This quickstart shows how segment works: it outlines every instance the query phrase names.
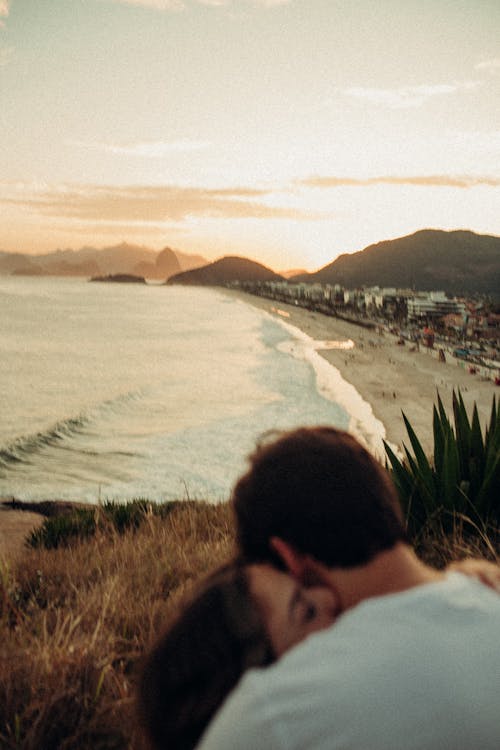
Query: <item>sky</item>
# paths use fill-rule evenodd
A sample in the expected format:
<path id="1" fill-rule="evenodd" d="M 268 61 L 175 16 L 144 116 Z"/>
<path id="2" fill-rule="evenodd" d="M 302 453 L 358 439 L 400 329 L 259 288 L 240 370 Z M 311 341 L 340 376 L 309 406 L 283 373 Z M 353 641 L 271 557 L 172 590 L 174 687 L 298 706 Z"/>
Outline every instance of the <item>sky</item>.
<path id="1" fill-rule="evenodd" d="M 0 250 L 33 253 L 50 252 L 58 248 L 103 247 L 125 241 L 159 250 L 166 245 L 213 259 L 229 254 L 245 255 L 278 270 L 320 268 L 341 254 L 424 228 L 463 229 L 500 236 L 500 2 L 496 0 L 0 0 Z"/>

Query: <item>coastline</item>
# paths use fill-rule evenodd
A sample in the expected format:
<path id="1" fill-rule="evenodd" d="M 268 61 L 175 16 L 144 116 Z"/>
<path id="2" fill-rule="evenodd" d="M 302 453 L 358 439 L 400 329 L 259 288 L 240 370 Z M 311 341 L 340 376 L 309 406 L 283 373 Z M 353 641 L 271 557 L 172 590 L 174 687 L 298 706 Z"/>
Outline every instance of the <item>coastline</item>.
<path id="1" fill-rule="evenodd" d="M 452 390 L 460 389 L 470 416 L 475 402 L 483 429 L 489 419 L 493 397 L 499 388 L 490 380 L 485 380 L 452 363 L 441 362 L 422 347 L 417 351 L 410 351 L 410 347 L 397 345 L 398 337 L 387 333 L 381 334 L 346 321 L 292 305 L 257 296 L 235 289 L 221 289 L 221 291 L 266 312 L 278 320 L 296 328 L 318 342 L 352 341 L 354 345 L 351 349 L 317 348 L 318 353 L 331 365 L 338 370 L 343 380 L 352 385 L 365 402 L 370 406 L 374 416 L 385 428 L 386 439 L 399 450 L 409 442 L 402 417 L 402 411 L 407 416 L 424 448 L 428 453 L 432 448 L 432 411 L 439 392 L 445 408 L 452 414 Z"/>
<path id="2" fill-rule="evenodd" d="M 328 382 L 334 381 L 327 364 L 339 371 L 338 386 L 330 396 L 347 410 L 351 416 L 351 430 L 372 446 L 377 433 L 401 452 L 403 442 L 409 444 L 401 413 L 405 412 L 427 452 L 432 449 L 432 409 L 438 389 L 446 409 L 451 413 L 451 401 L 453 389 L 460 388 L 470 415 L 473 403 L 477 404 L 481 424 L 483 428 L 489 419 L 494 394 L 500 395 L 500 390 L 491 380 L 487 381 L 453 364 L 440 362 L 423 349 L 412 352 L 408 345 L 397 346 L 397 337 L 387 333 L 381 334 L 346 321 L 292 305 L 256 296 L 235 289 L 217 288 L 221 293 L 261 310 L 292 329 L 292 334 L 299 339 L 300 333 L 304 334 L 304 348 L 314 355 L 314 367 L 320 383 L 318 361 L 328 370 Z M 22 554 L 25 539 L 32 530 L 42 524 L 46 515 L 41 508 L 27 507 L 22 509 L 11 506 L 11 498 L 0 498 L 0 562 L 12 563 Z M 350 342 L 354 343 L 352 348 L 325 348 L 328 342 Z M 307 337 L 318 343 L 313 350 Z"/>

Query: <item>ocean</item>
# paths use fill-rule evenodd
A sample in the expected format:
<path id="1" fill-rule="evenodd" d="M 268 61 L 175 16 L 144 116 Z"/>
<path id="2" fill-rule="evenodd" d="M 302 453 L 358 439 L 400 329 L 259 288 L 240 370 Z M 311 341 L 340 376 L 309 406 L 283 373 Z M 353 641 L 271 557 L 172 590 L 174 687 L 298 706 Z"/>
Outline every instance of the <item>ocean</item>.
<path id="1" fill-rule="evenodd" d="M 287 323 L 217 289 L 151 285 L 89 283 L 83 279 L 0 277 L 0 497 L 24 500 L 70 500 L 94 503 L 105 500 L 226 499 L 259 436 L 270 430 L 322 423 L 354 431 L 376 450 L 383 436 L 383 426 L 373 418 L 370 408 L 317 352 L 318 343 Z"/>

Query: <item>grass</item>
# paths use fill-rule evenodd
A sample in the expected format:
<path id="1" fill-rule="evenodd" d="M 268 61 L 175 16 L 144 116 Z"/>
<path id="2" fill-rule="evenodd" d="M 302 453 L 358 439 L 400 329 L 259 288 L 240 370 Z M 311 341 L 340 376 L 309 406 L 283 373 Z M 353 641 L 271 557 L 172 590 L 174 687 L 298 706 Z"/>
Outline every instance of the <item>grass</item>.
<path id="1" fill-rule="evenodd" d="M 88 540 L 75 537 L 71 545 L 48 550 L 41 547 L 28 549 L 17 565 L 10 567 L 5 561 L 0 566 L 0 746 L 6 750 L 23 748 L 27 750 L 141 748 L 140 738 L 136 736 L 133 706 L 134 673 L 143 652 L 159 633 L 192 583 L 209 569 L 225 559 L 232 552 L 233 537 L 228 506 L 193 503 L 178 503 L 166 517 L 147 512 L 140 526 L 117 531 L 114 527 L 97 528 Z"/>
<path id="2" fill-rule="evenodd" d="M 88 538 L 70 534 L 71 544 L 63 543 L 48 550 L 42 545 L 27 547 L 23 557 L 13 566 L 0 562 L 0 747 L 4 750 L 145 750 L 134 722 L 134 682 L 141 656 L 165 626 L 194 582 L 233 553 L 234 538 L 229 504 L 212 505 L 201 502 L 179 502 L 165 515 L 143 506 L 140 523 L 117 523 L 125 511 L 113 510 L 105 523 L 102 516 Z M 420 537 L 419 554 L 428 562 L 440 568 L 451 560 L 473 555 L 499 559 L 498 548 L 478 527 L 472 536 L 469 519 L 455 516 L 453 528 L 433 525 Z M 133 509 L 126 518 L 136 517 Z"/>

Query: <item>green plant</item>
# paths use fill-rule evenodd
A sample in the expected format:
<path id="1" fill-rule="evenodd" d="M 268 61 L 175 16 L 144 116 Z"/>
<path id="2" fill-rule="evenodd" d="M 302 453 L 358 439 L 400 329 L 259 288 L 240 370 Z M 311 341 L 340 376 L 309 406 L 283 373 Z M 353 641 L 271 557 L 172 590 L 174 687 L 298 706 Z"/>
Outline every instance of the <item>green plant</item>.
<path id="1" fill-rule="evenodd" d="M 428 459 L 409 421 L 402 413 L 413 453 L 404 445 L 405 457 L 400 460 L 386 442 L 385 447 L 392 471 L 392 476 L 405 512 L 410 536 L 415 539 L 424 528 L 437 522 L 447 528 L 456 522 L 457 516 L 468 517 L 477 528 L 484 528 L 490 525 L 498 526 L 500 519 L 500 409 L 494 397 L 489 422 L 483 437 L 476 404 L 470 421 L 461 394 L 453 392 L 453 428 L 439 396 L 433 410 L 433 429 L 434 447 L 433 456 Z"/>
<path id="2" fill-rule="evenodd" d="M 55 549 L 61 546 L 66 546 L 72 542 L 92 536 L 95 532 L 96 524 L 94 509 L 76 509 L 72 512 L 44 519 L 43 525 L 36 529 L 27 537 L 27 545 L 36 548 L 41 547 L 48 549 Z"/>
<path id="3" fill-rule="evenodd" d="M 97 530 L 122 534 L 129 529 L 137 529 L 149 514 L 164 518 L 176 507 L 178 501 L 162 504 L 158 504 L 143 500 L 134 500 L 128 503 L 118 503 L 107 501 L 101 505 L 85 508 L 76 508 L 70 512 L 66 512 L 46 518 L 42 526 L 31 533 L 26 541 L 29 547 L 37 548 L 54 549 L 72 544 L 76 541 L 87 539 L 95 534 Z"/>

